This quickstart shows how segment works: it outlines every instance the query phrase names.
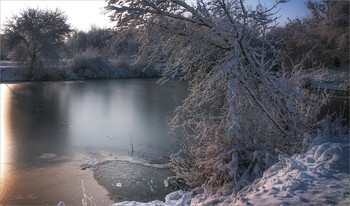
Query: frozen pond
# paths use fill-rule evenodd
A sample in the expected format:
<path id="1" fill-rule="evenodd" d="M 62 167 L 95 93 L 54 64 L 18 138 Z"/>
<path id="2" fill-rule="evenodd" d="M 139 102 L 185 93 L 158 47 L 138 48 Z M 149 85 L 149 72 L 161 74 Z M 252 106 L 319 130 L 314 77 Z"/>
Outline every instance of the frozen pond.
<path id="1" fill-rule="evenodd" d="M 168 134 L 167 119 L 172 117 L 175 106 L 180 105 L 186 94 L 187 86 L 184 82 L 171 81 L 163 85 L 157 85 L 155 79 L 129 79 L 125 80 L 104 80 L 61 82 L 48 82 L 13 84 L 1 84 L 1 165 L 0 204 L 57 204 L 60 199 L 66 203 L 81 204 L 82 193 L 81 182 L 84 176 L 88 176 L 87 171 L 80 168 L 86 158 L 83 154 L 110 154 L 114 157 L 123 157 L 132 155 L 136 158 L 155 161 L 166 158 L 177 147 Z M 92 192 L 100 187 L 95 182 L 85 182 L 85 188 Z M 137 166 L 131 165 L 127 169 L 142 171 L 149 174 L 157 174 L 148 169 L 141 169 Z M 128 182 L 137 181 L 134 177 L 129 181 L 123 169 L 118 171 L 124 174 L 123 178 Z M 110 192 L 114 192 L 102 182 L 98 182 Z M 95 200 L 107 198 L 102 194 L 99 198 L 96 193 Z M 109 193 L 110 199 L 115 199 L 114 195 Z M 136 176 L 135 171 L 131 171 L 130 175 Z M 99 174 L 104 174 L 102 167 Z M 123 194 L 123 198 L 131 195 Z M 136 174 L 142 176 L 142 172 Z M 93 160 L 92 155 L 89 160 Z"/>

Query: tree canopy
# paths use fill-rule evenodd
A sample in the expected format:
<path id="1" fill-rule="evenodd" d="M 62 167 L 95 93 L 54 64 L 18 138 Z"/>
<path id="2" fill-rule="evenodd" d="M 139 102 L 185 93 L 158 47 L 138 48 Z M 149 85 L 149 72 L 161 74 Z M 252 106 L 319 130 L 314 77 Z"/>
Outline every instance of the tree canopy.
<path id="1" fill-rule="evenodd" d="M 14 61 L 18 61 L 25 65 L 29 70 L 29 76 L 33 76 L 34 69 L 40 69 L 44 63 L 51 63 L 57 61 L 59 58 L 59 52 L 64 44 L 65 39 L 71 31 L 70 25 L 67 22 L 67 18 L 61 10 L 47 10 L 28 8 L 29 9 L 22 10 L 19 15 L 14 15 L 5 25 L 5 34 L 7 46 L 10 50 L 9 58 Z"/>
<path id="2" fill-rule="evenodd" d="M 279 36 L 283 39 L 284 49 L 293 65 L 301 61 L 304 61 L 304 68 L 310 68 L 319 65 L 323 65 L 327 67 L 338 67 L 342 64 L 349 64 L 349 1 L 337 1 L 323 0 L 321 1 L 307 1 L 307 7 L 311 12 L 312 15 L 301 19 L 292 20 L 283 27 L 275 30 L 275 34 Z"/>

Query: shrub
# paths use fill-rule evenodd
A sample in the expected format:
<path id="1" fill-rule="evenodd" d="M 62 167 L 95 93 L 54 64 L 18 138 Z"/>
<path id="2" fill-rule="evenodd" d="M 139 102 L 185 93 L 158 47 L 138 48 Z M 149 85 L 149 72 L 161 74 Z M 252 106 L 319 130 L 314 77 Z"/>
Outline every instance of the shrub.
<path id="1" fill-rule="evenodd" d="M 75 55 L 70 66 L 71 71 L 75 73 L 77 78 L 80 79 L 91 79 L 106 78 L 110 78 L 111 76 L 111 66 L 103 57 L 99 55 L 95 55 L 93 52 L 89 51 L 85 52 L 82 52 Z"/>

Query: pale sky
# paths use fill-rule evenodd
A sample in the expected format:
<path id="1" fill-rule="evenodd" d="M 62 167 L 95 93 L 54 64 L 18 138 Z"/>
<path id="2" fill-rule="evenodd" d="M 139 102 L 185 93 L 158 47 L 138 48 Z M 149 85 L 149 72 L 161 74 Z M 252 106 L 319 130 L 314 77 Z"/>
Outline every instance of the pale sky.
<path id="1" fill-rule="evenodd" d="M 103 7 L 107 5 L 105 0 L 24 0 L 0 0 L 0 22 L 2 26 L 6 19 L 12 16 L 12 14 L 18 14 L 19 11 L 27 7 L 30 8 L 53 9 L 58 8 L 62 10 L 68 17 L 68 21 L 72 26 L 74 28 L 81 30 L 88 31 L 91 25 L 96 25 L 99 27 L 110 27 L 115 24 L 109 22 L 108 15 L 103 14 L 104 10 L 105 11 Z M 290 2 L 281 5 L 279 15 L 281 16 L 280 20 L 282 25 L 287 21 L 287 17 L 293 19 L 297 17 L 304 17 L 308 12 L 308 11 L 305 5 L 306 0 L 290 0 Z M 272 4 L 273 0 L 259 0 L 264 3 L 265 3 L 267 7 Z M 256 0 L 245 0 L 249 3 L 253 4 L 259 1 Z"/>
<path id="2" fill-rule="evenodd" d="M 277 15 L 277 16 L 281 18 L 277 21 L 279 21 L 281 26 L 283 26 L 289 20 L 286 18 L 294 19 L 298 18 L 302 18 L 312 13 L 307 9 L 306 4 L 307 0 L 289 0 L 289 2 L 283 3 L 279 5 L 277 9 L 280 9 Z M 260 0 L 260 2 L 266 6 L 268 9 L 272 6 L 275 1 L 273 0 Z M 246 2 L 258 2 L 258 0 L 246 0 Z M 315 1 L 321 1 L 319 0 L 312 0 Z"/>
<path id="3" fill-rule="evenodd" d="M 111 27 L 113 24 L 109 22 L 108 14 L 107 16 L 102 13 L 106 10 L 103 7 L 107 6 L 105 0 L 24 0 L 0 0 L 1 25 L 6 21 L 6 18 L 12 17 L 12 14 L 18 14 L 22 9 L 29 8 L 54 9 L 58 8 L 62 10 L 68 17 L 68 21 L 75 29 L 88 31 L 91 25 L 96 25 L 99 27 Z"/>

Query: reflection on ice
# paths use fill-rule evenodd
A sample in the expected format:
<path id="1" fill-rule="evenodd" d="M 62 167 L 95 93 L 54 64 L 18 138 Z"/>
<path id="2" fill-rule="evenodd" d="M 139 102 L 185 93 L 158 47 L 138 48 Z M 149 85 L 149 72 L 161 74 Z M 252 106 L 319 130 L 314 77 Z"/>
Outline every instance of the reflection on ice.
<path id="1" fill-rule="evenodd" d="M 42 153 L 40 156 L 41 159 L 50 159 L 58 157 L 57 156 L 57 154 L 49 153 Z"/>
<path id="2" fill-rule="evenodd" d="M 95 155 L 89 159 L 74 161 L 77 155 L 83 153 L 97 154 L 105 151 L 118 154 L 118 164 L 123 164 L 130 173 L 129 178 L 133 179 L 134 169 L 146 168 L 144 175 L 152 176 L 155 167 L 163 168 L 167 165 L 155 157 L 166 157 L 170 149 L 176 147 L 168 135 L 168 128 L 165 122 L 166 118 L 172 116 L 176 103 L 185 98 L 187 85 L 176 81 L 170 81 L 168 86 L 161 86 L 156 84 L 156 80 L 144 79 L 133 79 L 129 80 L 107 80 L 64 82 L 41 82 L 13 84 L 1 84 L 1 147 L 0 200 L 1 204 L 27 204 L 37 205 L 52 204 L 56 205 L 61 201 L 68 203 L 81 204 L 81 178 L 89 174 L 86 169 L 105 161 L 104 167 L 109 167 L 106 160 L 114 161 L 108 164 L 114 164 L 115 156 L 109 156 L 102 161 Z M 126 157 L 130 151 L 130 136 L 132 136 L 134 158 Z M 114 181 L 113 185 L 121 184 L 124 192 L 130 186 L 122 181 Z M 88 192 L 95 194 L 104 194 L 95 191 L 90 187 Z M 103 203 L 103 198 L 99 195 L 100 205 L 109 205 Z M 156 184 L 155 180 L 148 179 L 149 183 Z M 86 186 L 90 185 L 99 188 L 89 181 Z M 106 174 L 102 168 L 99 174 Z M 85 160 L 84 171 L 81 166 Z M 155 188 L 147 186 L 147 190 Z M 103 175 L 99 175 L 103 181 Z M 148 185 L 147 181 L 142 184 Z M 162 184 L 166 178 L 161 180 Z M 159 163 L 158 165 L 149 163 Z"/>

